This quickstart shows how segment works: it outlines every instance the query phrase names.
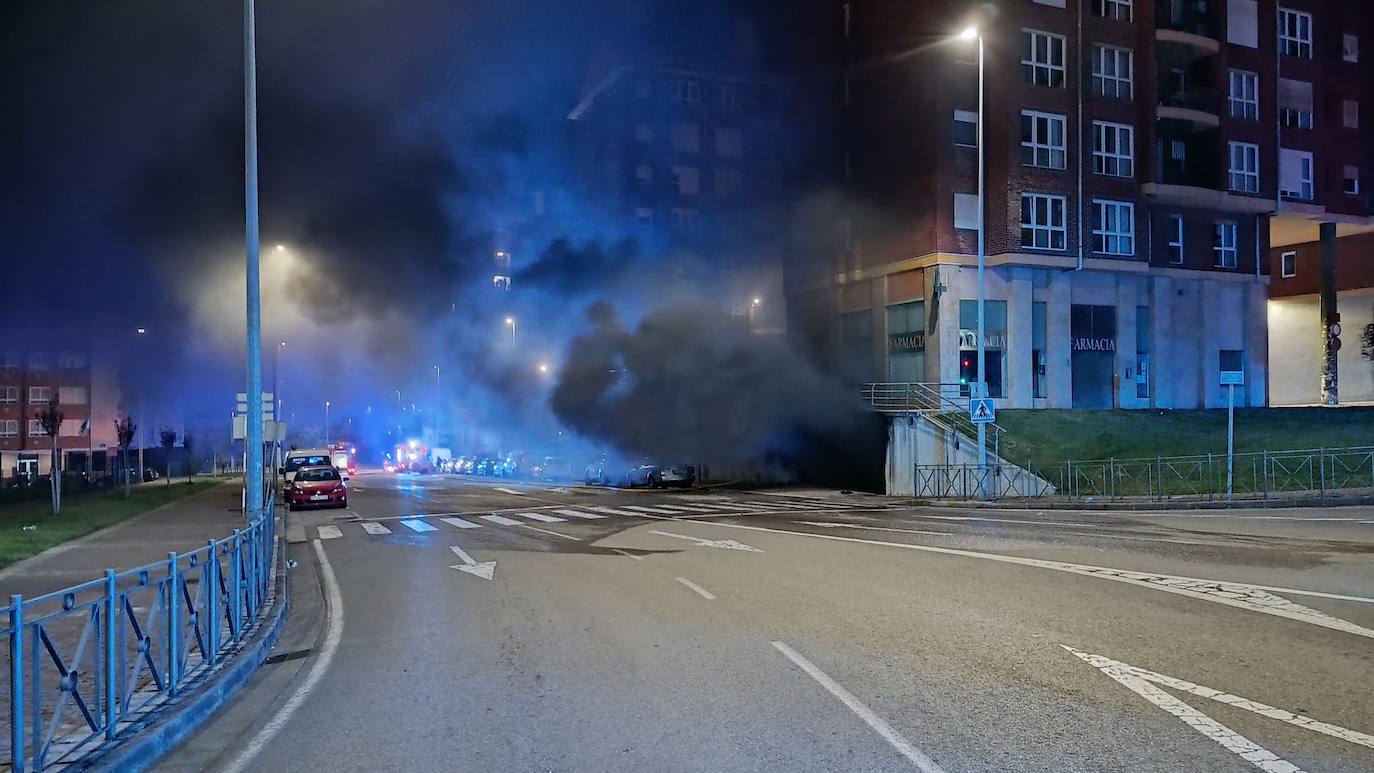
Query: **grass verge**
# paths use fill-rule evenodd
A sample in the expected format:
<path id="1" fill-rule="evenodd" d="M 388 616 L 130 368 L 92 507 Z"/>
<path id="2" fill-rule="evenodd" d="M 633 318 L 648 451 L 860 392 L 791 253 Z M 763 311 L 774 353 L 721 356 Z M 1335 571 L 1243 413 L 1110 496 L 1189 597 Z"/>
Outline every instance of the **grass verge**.
<path id="1" fill-rule="evenodd" d="M 117 523 L 168 503 L 221 485 L 225 478 L 200 478 L 191 483 L 180 481 L 169 485 L 159 482 L 134 488 L 127 499 L 121 490 L 65 495 L 61 516 L 53 517 L 49 500 L 41 499 L 0 506 L 0 567 L 4 567 L 54 546 Z M 27 531 L 23 527 L 31 525 L 38 527 Z"/>
<path id="2" fill-rule="evenodd" d="M 999 410 L 998 423 L 1006 429 L 1014 450 L 1008 456 L 1015 462 L 1028 462 L 1045 470 L 1069 460 L 1145 458 L 1226 453 L 1227 410 Z M 1374 407 L 1239 408 L 1235 411 L 1235 440 L 1237 453 L 1251 452 L 1363 446 L 1374 445 Z"/>

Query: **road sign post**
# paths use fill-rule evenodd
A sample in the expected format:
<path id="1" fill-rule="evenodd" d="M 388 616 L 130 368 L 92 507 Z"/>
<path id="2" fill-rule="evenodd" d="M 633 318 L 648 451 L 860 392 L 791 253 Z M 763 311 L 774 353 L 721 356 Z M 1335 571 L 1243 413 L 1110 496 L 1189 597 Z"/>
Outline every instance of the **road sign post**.
<path id="1" fill-rule="evenodd" d="M 1220 384 L 1228 387 L 1228 420 L 1227 443 L 1227 498 L 1229 502 L 1233 497 L 1234 469 L 1234 422 L 1235 390 L 1236 386 L 1244 384 L 1244 371 L 1220 371 Z"/>
<path id="2" fill-rule="evenodd" d="M 989 424 L 995 422 L 995 406 L 994 401 L 990 398 L 975 398 L 970 400 L 969 409 L 970 420 L 975 424 L 980 425 Z"/>

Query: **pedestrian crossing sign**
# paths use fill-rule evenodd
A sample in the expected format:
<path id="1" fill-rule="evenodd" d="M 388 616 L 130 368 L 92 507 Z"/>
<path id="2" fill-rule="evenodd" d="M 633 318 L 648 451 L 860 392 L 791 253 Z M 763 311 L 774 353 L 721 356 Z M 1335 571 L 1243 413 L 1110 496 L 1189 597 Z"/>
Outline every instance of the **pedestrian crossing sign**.
<path id="1" fill-rule="evenodd" d="M 984 398 L 976 398 L 970 400 L 969 414 L 972 422 L 976 424 L 987 423 L 991 423 L 995 421 L 995 406 L 992 399 Z"/>

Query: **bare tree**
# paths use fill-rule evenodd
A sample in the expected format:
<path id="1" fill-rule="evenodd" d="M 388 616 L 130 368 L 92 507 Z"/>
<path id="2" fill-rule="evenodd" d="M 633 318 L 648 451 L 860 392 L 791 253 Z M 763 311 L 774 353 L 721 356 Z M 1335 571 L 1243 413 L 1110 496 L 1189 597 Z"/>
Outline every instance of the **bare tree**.
<path id="1" fill-rule="evenodd" d="M 52 507 L 54 516 L 59 515 L 61 510 L 61 492 L 62 474 L 60 460 L 59 433 L 63 420 L 64 415 L 57 403 L 53 401 L 34 416 L 49 439 L 51 444 L 51 459 L 50 474 Z"/>
<path id="2" fill-rule="evenodd" d="M 188 482 L 192 484 L 195 464 L 193 453 L 194 446 L 192 434 L 184 433 L 182 439 L 182 445 L 184 449 L 186 458 L 186 466 L 188 478 Z"/>
<path id="3" fill-rule="evenodd" d="M 137 427 L 128 416 L 116 421 L 115 426 L 118 446 L 120 450 L 122 463 L 122 474 L 124 478 L 124 495 L 127 499 L 130 490 L 128 462 L 128 452 L 136 433 Z"/>
<path id="4" fill-rule="evenodd" d="M 164 466 L 167 479 L 167 484 L 169 487 L 171 483 L 170 466 L 170 459 L 172 451 L 178 439 L 178 434 L 175 430 L 168 428 L 160 431 L 160 443 L 164 451 Z"/>

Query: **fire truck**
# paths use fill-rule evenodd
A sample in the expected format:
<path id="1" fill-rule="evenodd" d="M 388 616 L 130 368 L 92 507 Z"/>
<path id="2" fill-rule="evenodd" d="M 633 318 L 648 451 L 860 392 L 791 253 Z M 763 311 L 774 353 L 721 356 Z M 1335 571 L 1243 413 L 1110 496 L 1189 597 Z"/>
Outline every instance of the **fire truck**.
<path id="1" fill-rule="evenodd" d="M 338 471 L 341 477 L 347 480 L 357 474 L 356 461 L 356 448 L 350 442 L 342 442 L 330 443 L 327 447 L 332 464 Z"/>
<path id="2" fill-rule="evenodd" d="M 424 444 L 416 440 L 411 440 L 404 444 L 398 444 L 384 468 L 390 468 L 390 471 L 398 472 L 432 473 L 434 469 L 429 448 Z"/>

